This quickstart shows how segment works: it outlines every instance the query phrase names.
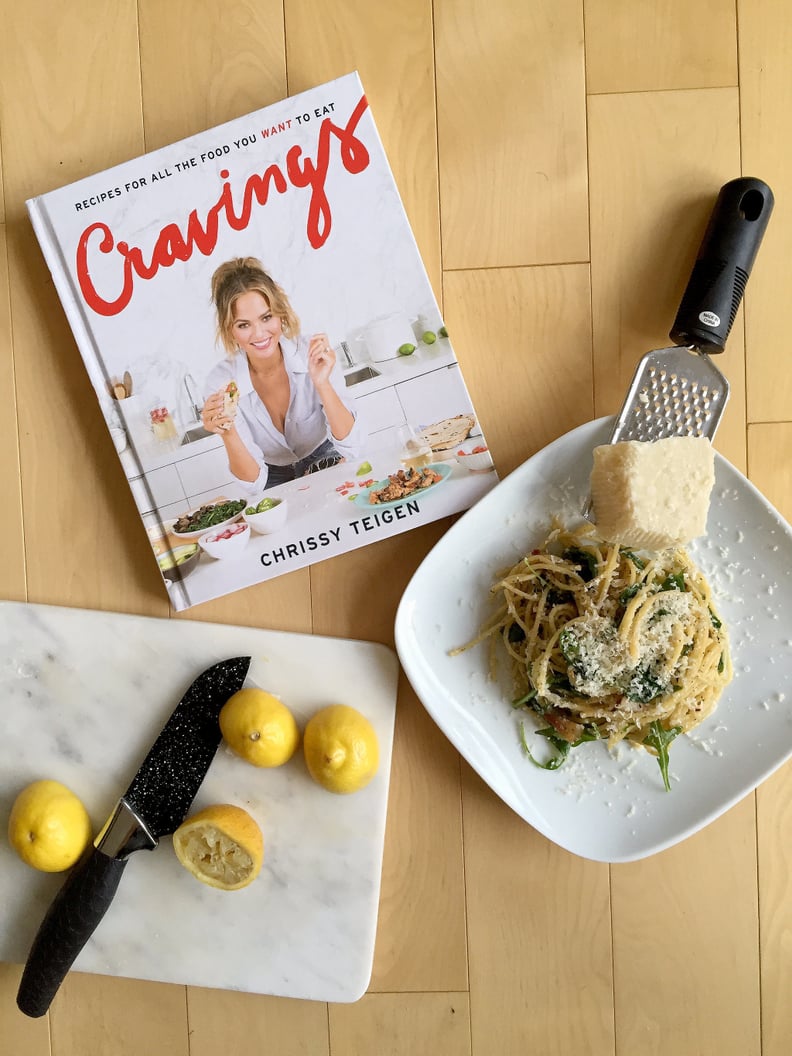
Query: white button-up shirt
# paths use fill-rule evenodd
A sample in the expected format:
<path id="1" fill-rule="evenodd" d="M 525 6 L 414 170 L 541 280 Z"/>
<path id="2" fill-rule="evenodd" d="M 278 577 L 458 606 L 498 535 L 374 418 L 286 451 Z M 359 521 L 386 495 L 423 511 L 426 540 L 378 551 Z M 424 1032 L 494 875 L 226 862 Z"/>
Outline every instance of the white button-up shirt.
<path id="1" fill-rule="evenodd" d="M 360 454 L 365 435 L 355 410 L 354 399 L 348 394 L 340 364 L 336 361 L 330 376 L 330 382 L 344 405 L 356 419 L 350 432 L 342 441 L 333 437 L 324 409 L 308 372 L 308 337 L 300 336 L 295 342 L 281 336 L 280 345 L 290 385 L 290 396 L 283 432 L 277 429 L 253 385 L 246 356 L 240 352 L 228 356 L 212 369 L 205 382 L 205 398 L 225 387 L 232 380 L 236 382 L 240 395 L 235 423 L 240 437 L 262 471 L 254 483 L 243 482 L 252 489 L 260 489 L 267 480 L 266 464 L 288 466 L 310 454 L 328 438 L 340 455 L 347 458 L 354 458 Z"/>

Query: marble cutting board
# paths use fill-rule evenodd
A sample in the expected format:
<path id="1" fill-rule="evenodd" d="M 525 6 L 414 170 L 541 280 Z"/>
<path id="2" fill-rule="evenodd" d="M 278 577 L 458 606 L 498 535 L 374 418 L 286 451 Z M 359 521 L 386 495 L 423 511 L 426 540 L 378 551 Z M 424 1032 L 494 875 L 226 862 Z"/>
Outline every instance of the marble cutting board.
<path id="1" fill-rule="evenodd" d="M 222 744 L 193 805 L 195 810 L 214 802 L 234 802 L 248 809 L 261 825 L 265 842 L 265 867 L 251 886 L 237 893 L 219 892 L 196 881 L 178 864 L 167 836 L 153 852 L 139 851 L 130 857 L 115 900 L 72 970 L 332 1002 L 357 1001 L 368 987 L 373 960 L 398 676 L 397 656 L 384 645 L 175 619 L 161 619 L 0 601 L 0 695 L 3 719 L 0 741 L 0 961 L 23 963 L 40 921 L 64 877 L 36 873 L 20 862 L 5 840 L 9 810 L 19 789 L 42 776 L 61 780 L 82 798 L 98 831 L 187 686 L 204 667 L 232 655 L 253 656 L 247 682 L 277 694 L 293 710 L 301 729 L 312 713 L 330 702 L 355 706 L 374 723 L 381 750 L 380 770 L 371 784 L 355 795 L 336 797 L 310 780 L 300 751 L 282 768 L 261 771 L 242 762 Z"/>

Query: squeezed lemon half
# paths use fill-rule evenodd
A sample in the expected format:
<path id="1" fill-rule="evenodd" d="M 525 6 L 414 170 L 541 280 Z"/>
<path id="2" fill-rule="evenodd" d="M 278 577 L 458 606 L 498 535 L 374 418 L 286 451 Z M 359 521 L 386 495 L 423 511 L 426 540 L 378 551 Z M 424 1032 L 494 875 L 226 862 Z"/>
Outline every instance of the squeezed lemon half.
<path id="1" fill-rule="evenodd" d="M 173 847 L 179 862 L 196 878 L 209 886 L 221 890 L 232 891 L 247 887 L 258 875 L 263 864 L 264 844 L 262 832 L 254 818 L 243 808 L 229 804 L 217 804 L 205 808 L 186 820 L 173 834 Z"/>

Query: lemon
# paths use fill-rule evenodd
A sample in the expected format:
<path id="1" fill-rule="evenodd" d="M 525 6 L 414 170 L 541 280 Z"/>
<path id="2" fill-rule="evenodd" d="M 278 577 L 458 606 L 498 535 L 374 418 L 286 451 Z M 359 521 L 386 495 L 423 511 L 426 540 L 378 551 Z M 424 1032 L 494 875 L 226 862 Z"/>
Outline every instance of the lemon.
<path id="1" fill-rule="evenodd" d="M 198 880 L 216 889 L 232 891 L 248 886 L 260 872 L 263 863 L 264 843 L 261 830 L 254 818 L 243 808 L 229 804 L 218 804 L 207 807 L 186 820 L 173 834 L 173 847 L 179 862 Z"/>
<path id="2" fill-rule="evenodd" d="M 399 355 L 405 356 L 409 356 L 416 350 L 416 346 L 410 343 L 405 343 L 399 347 L 398 351 Z"/>
<path id="3" fill-rule="evenodd" d="M 288 762 L 299 744 L 299 732 L 296 721 L 287 707 L 274 695 L 257 688 L 244 688 L 230 697 L 220 712 L 219 721 L 222 734 L 230 749 L 251 764 L 258 767 L 276 767 Z"/>
<path id="4" fill-rule="evenodd" d="M 21 859 L 33 868 L 46 872 L 59 872 L 70 868 L 81 856 L 91 841 L 92 829 L 89 816 L 81 800 L 68 788 L 58 781 L 45 779 L 33 782 L 20 792 L 13 804 L 9 819 L 8 830 L 9 841 Z"/>
<path id="5" fill-rule="evenodd" d="M 377 736 L 369 720 L 353 707 L 338 704 L 325 707 L 314 715 L 306 725 L 303 745 L 306 764 L 313 779 L 329 791 L 341 794 L 353 793 L 365 787 L 372 779 L 377 771 L 379 762 L 379 750 Z"/>
<path id="6" fill-rule="evenodd" d="M 431 331 L 425 331 L 422 336 L 422 340 L 425 344 L 429 345 L 435 343 L 437 338 L 435 333 Z"/>

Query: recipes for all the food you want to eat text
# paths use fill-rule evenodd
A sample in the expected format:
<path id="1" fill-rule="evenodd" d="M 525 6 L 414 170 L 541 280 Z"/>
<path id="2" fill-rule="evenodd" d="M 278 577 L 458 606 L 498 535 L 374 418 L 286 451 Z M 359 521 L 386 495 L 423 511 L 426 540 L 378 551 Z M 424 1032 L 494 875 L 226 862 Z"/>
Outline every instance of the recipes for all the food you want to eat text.
<path id="1" fill-rule="evenodd" d="M 498 482 L 490 459 L 461 457 L 487 445 L 402 204 L 360 78 L 351 74 L 37 197 L 26 205 L 122 464 L 174 607 L 179 610 L 467 509 Z M 219 539 L 208 554 L 200 539 L 250 517 L 250 530 Z M 392 476 L 422 473 L 422 487 L 390 486 Z M 197 560 L 168 561 L 175 546 L 196 547 Z"/>

